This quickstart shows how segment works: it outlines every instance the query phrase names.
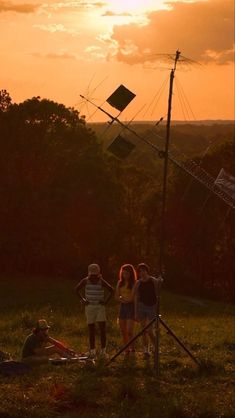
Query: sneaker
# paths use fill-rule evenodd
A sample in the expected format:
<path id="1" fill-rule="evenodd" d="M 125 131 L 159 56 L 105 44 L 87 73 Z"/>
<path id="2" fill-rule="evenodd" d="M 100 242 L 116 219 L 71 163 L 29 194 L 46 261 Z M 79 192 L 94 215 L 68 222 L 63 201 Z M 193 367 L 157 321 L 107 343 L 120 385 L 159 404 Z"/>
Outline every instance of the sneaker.
<path id="1" fill-rule="evenodd" d="M 90 359 L 95 359 L 96 357 L 96 350 L 94 349 L 89 349 L 91 350 L 87 353 L 87 357 Z"/>
<path id="2" fill-rule="evenodd" d="M 101 348 L 100 353 L 100 358 L 106 359 L 108 356 L 106 350 L 106 348 Z"/>

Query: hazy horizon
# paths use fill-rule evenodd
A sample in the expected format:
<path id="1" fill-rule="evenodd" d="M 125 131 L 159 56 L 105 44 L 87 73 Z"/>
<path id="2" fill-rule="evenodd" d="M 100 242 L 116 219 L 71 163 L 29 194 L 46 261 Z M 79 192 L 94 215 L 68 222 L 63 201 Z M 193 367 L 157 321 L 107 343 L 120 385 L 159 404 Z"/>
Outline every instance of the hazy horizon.
<path id="1" fill-rule="evenodd" d="M 172 124 L 176 123 L 177 124 L 195 124 L 206 123 L 210 123 L 217 122 L 215 123 L 231 124 L 235 123 L 235 120 L 233 119 L 211 119 L 191 120 L 180 120 L 172 119 L 171 122 Z M 132 122 L 132 126 L 134 124 L 152 124 L 155 122 L 152 120 L 127 120 L 124 122 Z M 104 124 L 108 122 L 109 121 L 97 121 L 93 122 L 89 121 L 86 123 L 91 124 Z M 161 126 L 162 125 L 166 124 L 166 120 L 165 120 L 161 122 Z"/>

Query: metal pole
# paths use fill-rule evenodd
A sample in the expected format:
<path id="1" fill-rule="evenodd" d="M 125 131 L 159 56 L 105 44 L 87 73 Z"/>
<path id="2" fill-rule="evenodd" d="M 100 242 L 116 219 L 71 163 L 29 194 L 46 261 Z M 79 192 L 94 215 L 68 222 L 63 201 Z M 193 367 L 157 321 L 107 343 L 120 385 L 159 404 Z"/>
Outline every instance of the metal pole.
<path id="1" fill-rule="evenodd" d="M 170 76 L 169 92 L 168 103 L 167 124 L 166 129 L 166 136 L 164 156 L 163 186 L 162 195 L 162 204 L 161 223 L 160 242 L 159 265 L 160 274 L 163 278 L 164 274 L 164 265 L 165 247 L 166 207 L 167 187 L 168 165 L 168 158 L 170 137 L 171 119 L 172 99 L 173 93 L 174 73 L 175 75 L 176 66 L 180 56 L 180 51 L 178 50 L 176 51 L 174 67 L 171 71 Z M 155 324 L 155 342 L 154 361 L 154 365 L 157 376 L 159 376 L 160 372 L 160 360 L 159 356 L 160 340 L 159 324 L 160 304 L 160 285 L 159 287 L 157 305 L 157 316 Z"/>
<path id="2" fill-rule="evenodd" d="M 176 62 L 175 67 L 171 70 L 170 77 L 169 93 L 168 104 L 168 112 L 167 119 L 166 136 L 164 156 L 164 168 L 163 179 L 162 202 L 161 226 L 160 245 L 160 251 L 159 262 L 160 274 L 163 274 L 163 267 L 165 251 L 165 235 L 166 213 L 166 202 L 167 186 L 168 164 L 169 143 L 170 139 L 171 117 L 172 102 L 173 90 L 174 75 L 176 67 Z M 180 57 L 176 55 L 176 61 Z"/>
<path id="3" fill-rule="evenodd" d="M 160 361 L 159 357 L 160 349 L 160 336 L 159 321 L 160 303 L 160 296 L 158 293 L 157 300 L 157 316 L 155 320 L 154 328 L 155 332 L 155 338 L 154 357 L 154 368 L 157 376 L 159 377 L 160 373 Z"/>

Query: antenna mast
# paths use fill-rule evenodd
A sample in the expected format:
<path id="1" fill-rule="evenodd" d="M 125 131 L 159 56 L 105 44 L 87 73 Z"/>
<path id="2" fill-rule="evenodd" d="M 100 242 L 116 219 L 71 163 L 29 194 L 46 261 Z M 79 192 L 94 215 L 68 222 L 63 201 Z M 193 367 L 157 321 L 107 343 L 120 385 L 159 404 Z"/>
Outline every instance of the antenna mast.
<path id="1" fill-rule="evenodd" d="M 168 166 L 169 154 L 170 131 L 171 127 L 171 117 L 172 101 L 173 91 L 174 77 L 178 61 L 180 57 L 181 52 L 177 49 L 174 62 L 174 67 L 171 71 L 170 76 L 169 95 L 168 100 L 168 112 L 167 117 L 166 136 L 164 156 L 164 167 L 163 180 L 162 203 L 162 213 L 160 243 L 160 247 L 159 264 L 160 274 L 163 275 L 164 265 L 165 242 L 166 210 L 167 185 Z"/>
<path id="2" fill-rule="evenodd" d="M 160 242 L 159 265 L 160 277 L 164 277 L 164 265 L 165 247 L 166 225 L 166 209 L 167 187 L 168 168 L 169 152 L 170 133 L 171 125 L 171 117 L 172 101 L 173 91 L 174 77 L 178 61 L 181 53 L 177 49 L 175 56 L 174 62 L 174 66 L 170 74 L 169 94 L 168 101 L 168 107 L 167 120 L 166 133 L 165 150 L 163 154 L 164 156 L 163 186 L 162 193 L 162 206 L 161 221 Z M 157 312 L 155 324 L 155 342 L 154 361 L 154 365 L 157 376 L 159 376 L 160 370 L 159 347 L 160 349 L 160 331 L 159 326 L 160 316 L 160 292 L 161 282 L 159 282 L 158 289 Z"/>

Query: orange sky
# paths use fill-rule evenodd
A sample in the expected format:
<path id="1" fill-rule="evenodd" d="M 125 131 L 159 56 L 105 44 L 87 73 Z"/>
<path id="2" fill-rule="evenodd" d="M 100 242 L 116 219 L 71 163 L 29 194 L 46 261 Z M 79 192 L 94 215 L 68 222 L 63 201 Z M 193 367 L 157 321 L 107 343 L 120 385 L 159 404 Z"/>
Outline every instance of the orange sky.
<path id="1" fill-rule="evenodd" d="M 158 0 L 0 0 L 0 15 L 1 89 L 7 89 L 14 101 L 18 102 L 33 96 L 39 96 L 52 99 L 70 106 L 77 106 L 89 121 L 105 120 L 100 112 L 93 113 L 94 109 L 80 102 L 79 94 L 85 94 L 97 104 L 102 104 L 117 86 L 122 83 L 137 95 L 133 101 L 123 113 L 123 120 L 128 120 L 136 115 L 136 119 L 157 120 L 166 114 L 169 71 L 171 64 L 167 62 L 163 64 L 159 54 L 174 53 L 178 47 L 183 55 L 202 64 L 191 66 L 182 65 L 177 69 L 173 106 L 173 119 L 189 120 L 214 119 L 234 119 L 234 70 L 233 66 L 234 4 L 233 0 L 164 1 Z M 107 110 L 111 110 L 110 106 L 104 105 Z"/>

